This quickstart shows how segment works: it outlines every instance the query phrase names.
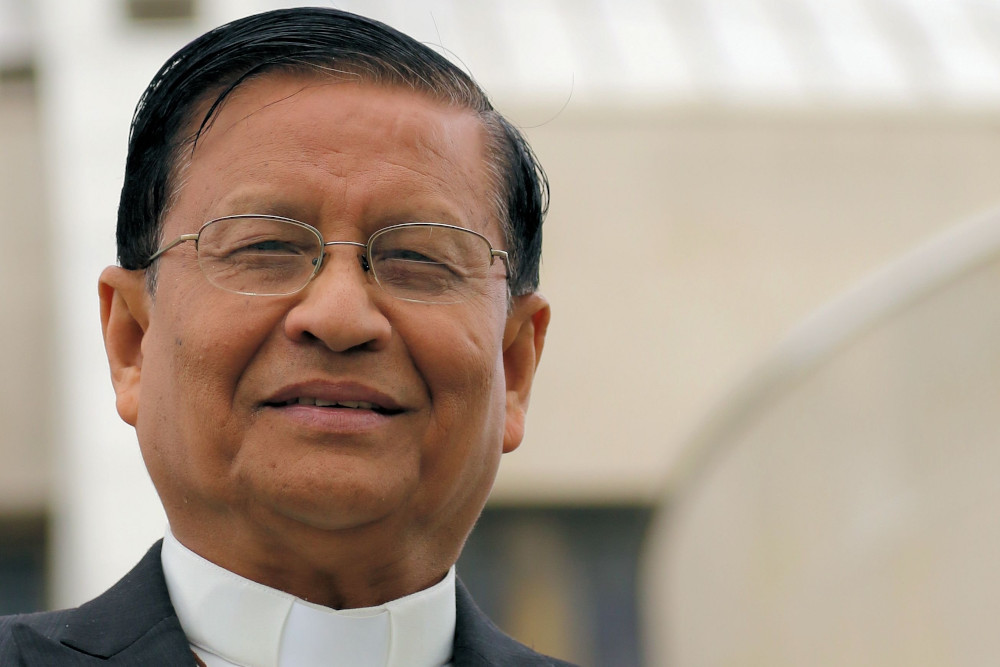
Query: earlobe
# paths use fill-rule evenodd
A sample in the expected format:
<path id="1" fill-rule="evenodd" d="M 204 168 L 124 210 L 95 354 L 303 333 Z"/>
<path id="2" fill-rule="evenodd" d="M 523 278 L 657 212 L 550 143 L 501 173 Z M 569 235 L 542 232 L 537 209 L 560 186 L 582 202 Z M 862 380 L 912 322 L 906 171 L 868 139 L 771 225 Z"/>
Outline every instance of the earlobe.
<path id="1" fill-rule="evenodd" d="M 146 289 L 144 272 L 127 270 L 113 265 L 102 272 L 99 282 L 99 291 L 103 336 L 116 398 L 117 411 L 124 421 L 134 426 L 137 422 L 142 362 L 142 340 L 149 323 L 150 297 Z"/>
<path id="2" fill-rule="evenodd" d="M 540 359 L 551 314 L 548 302 L 538 292 L 516 297 L 508 317 L 503 342 L 503 351 L 506 386 L 506 418 L 503 445 L 504 454 L 513 451 L 519 446 L 524 436 L 525 422 L 533 380 Z"/>

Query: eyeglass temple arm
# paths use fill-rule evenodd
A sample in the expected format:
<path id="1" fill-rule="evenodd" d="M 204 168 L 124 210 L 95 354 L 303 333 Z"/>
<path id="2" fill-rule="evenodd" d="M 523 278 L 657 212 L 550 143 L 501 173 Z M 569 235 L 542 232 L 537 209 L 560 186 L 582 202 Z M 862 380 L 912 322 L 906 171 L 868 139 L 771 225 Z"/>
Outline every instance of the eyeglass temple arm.
<path id="1" fill-rule="evenodd" d="M 147 259 L 146 264 L 147 267 L 160 256 L 177 245 L 187 241 L 197 241 L 200 235 L 196 233 L 194 234 L 185 234 L 178 237 L 166 245 L 162 247 Z"/>
<path id="2" fill-rule="evenodd" d="M 494 257 L 499 257 L 503 262 L 509 278 L 511 272 L 510 267 L 508 252 L 506 251 L 494 249 L 490 248 L 491 260 L 491 265 Z"/>

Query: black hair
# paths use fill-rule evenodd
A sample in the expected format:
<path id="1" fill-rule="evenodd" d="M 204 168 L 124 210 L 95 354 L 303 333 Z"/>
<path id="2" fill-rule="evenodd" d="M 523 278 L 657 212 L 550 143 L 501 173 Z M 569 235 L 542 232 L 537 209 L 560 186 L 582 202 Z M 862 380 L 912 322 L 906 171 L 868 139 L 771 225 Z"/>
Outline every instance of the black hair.
<path id="1" fill-rule="evenodd" d="M 416 90 L 437 100 L 476 112 L 487 132 L 488 170 L 494 181 L 496 215 L 500 221 L 511 260 L 510 290 L 513 295 L 527 294 L 537 289 L 541 250 L 541 227 L 548 207 L 548 180 L 522 133 L 493 108 L 485 92 L 467 74 L 431 48 L 378 21 L 330 8 L 303 7 L 271 11 L 240 19 L 211 30 L 179 50 L 158 71 L 139 100 L 132 120 L 125 173 L 118 212 L 117 235 L 119 265 L 128 269 L 145 269 L 160 243 L 162 223 L 176 187 L 176 178 L 187 148 L 193 150 L 201 133 L 209 126 L 221 104 L 240 84 L 271 71 L 309 71 Z M 209 106 L 200 120 L 194 115 Z"/>

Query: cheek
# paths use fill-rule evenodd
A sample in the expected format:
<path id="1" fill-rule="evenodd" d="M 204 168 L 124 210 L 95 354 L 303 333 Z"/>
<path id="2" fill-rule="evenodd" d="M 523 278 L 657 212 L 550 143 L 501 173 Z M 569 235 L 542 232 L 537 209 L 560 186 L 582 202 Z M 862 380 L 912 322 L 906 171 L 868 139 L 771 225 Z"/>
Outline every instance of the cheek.
<path id="1" fill-rule="evenodd" d="M 256 352 L 280 325 L 280 320 L 286 309 L 279 301 L 225 293 L 199 279 L 197 288 L 178 292 L 165 307 L 161 323 L 166 325 L 158 343 L 164 349 L 171 348 L 177 365 L 175 371 L 207 381 L 233 376 L 246 367 Z"/>
<path id="2" fill-rule="evenodd" d="M 233 297 L 209 287 L 210 291 L 197 289 L 157 294 L 158 302 L 143 344 L 143 371 L 138 428 L 141 442 L 149 444 L 151 455 L 172 468 L 181 468 L 194 461 L 209 468 L 230 458 L 233 447 L 227 434 L 238 426 L 238 411 L 233 409 L 238 382 L 273 326 L 268 310 L 249 306 L 245 297 Z"/>
<path id="3" fill-rule="evenodd" d="M 419 373 L 426 385 L 432 405 L 429 427 L 422 442 L 422 465 L 428 477 L 443 479 L 489 476 L 490 480 L 502 447 L 505 400 L 503 367 L 501 349 L 505 310 L 470 309 L 460 318 L 451 313 L 433 311 L 434 320 L 426 319 L 421 324 L 428 335 L 419 339 L 424 345 L 409 344 L 409 349 Z"/>
<path id="4" fill-rule="evenodd" d="M 432 424 L 422 444 L 420 510 L 418 515 L 441 526 L 444 531 L 467 530 L 481 510 L 493 485 L 502 452 L 505 406 L 503 366 L 500 351 L 500 332 L 495 338 L 478 335 L 471 331 L 453 332 L 446 342 L 447 356 L 441 354 L 440 361 L 423 374 L 430 389 L 433 403 Z"/>
<path id="5" fill-rule="evenodd" d="M 242 352 L 237 344 L 241 336 L 234 335 L 233 327 L 226 322 L 228 318 L 209 316 L 222 313 L 215 303 L 196 308 L 182 305 L 160 311 L 165 314 L 156 318 L 143 343 L 149 342 L 150 354 L 145 357 L 152 362 L 149 371 L 153 376 L 152 381 L 161 387 L 164 395 L 157 397 L 176 403 L 190 402 L 198 395 L 218 393 L 231 374 L 227 368 L 241 363 Z"/>
<path id="6" fill-rule="evenodd" d="M 436 408 L 442 407 L 439 403 L 454 404 L 464 410 L 478 411 L 492 402 L 498 383 L 502 385 L 502 365 L 501 344 L 503 329 L 495 314 L 481 309 L 470 309 L 463 317 L 442 318 L 435 322 L 428 321 L 426 327 L 428 334 L 420 350 L 411 349 L 418 367 L 427 384 Z M 474 413 L 462 415 L 467 418 L 476 418 Z"/>

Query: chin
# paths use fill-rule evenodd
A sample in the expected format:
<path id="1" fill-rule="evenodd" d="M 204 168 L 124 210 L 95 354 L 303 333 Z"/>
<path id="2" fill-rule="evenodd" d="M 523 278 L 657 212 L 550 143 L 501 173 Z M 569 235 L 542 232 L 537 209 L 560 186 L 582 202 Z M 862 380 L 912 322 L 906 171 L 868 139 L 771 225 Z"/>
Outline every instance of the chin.
<path id="1" fill-rule="evenodd" d="M 371 488 L 355 484 L 347 485 L 342 484 L 332 488 L 314 488 L 297 492 L 287 489 L 276 489 L 273 493 L 257 495 L 254 503 L 269 506 L 272 512 L 264 512 L 293 525 L 286 527 L 292 531 L 298 526 L 305 530 L 336 531 L 363 529 L 391 519 L 402 512 L 402 492 L 387 493 L 385 488 Z"/>

